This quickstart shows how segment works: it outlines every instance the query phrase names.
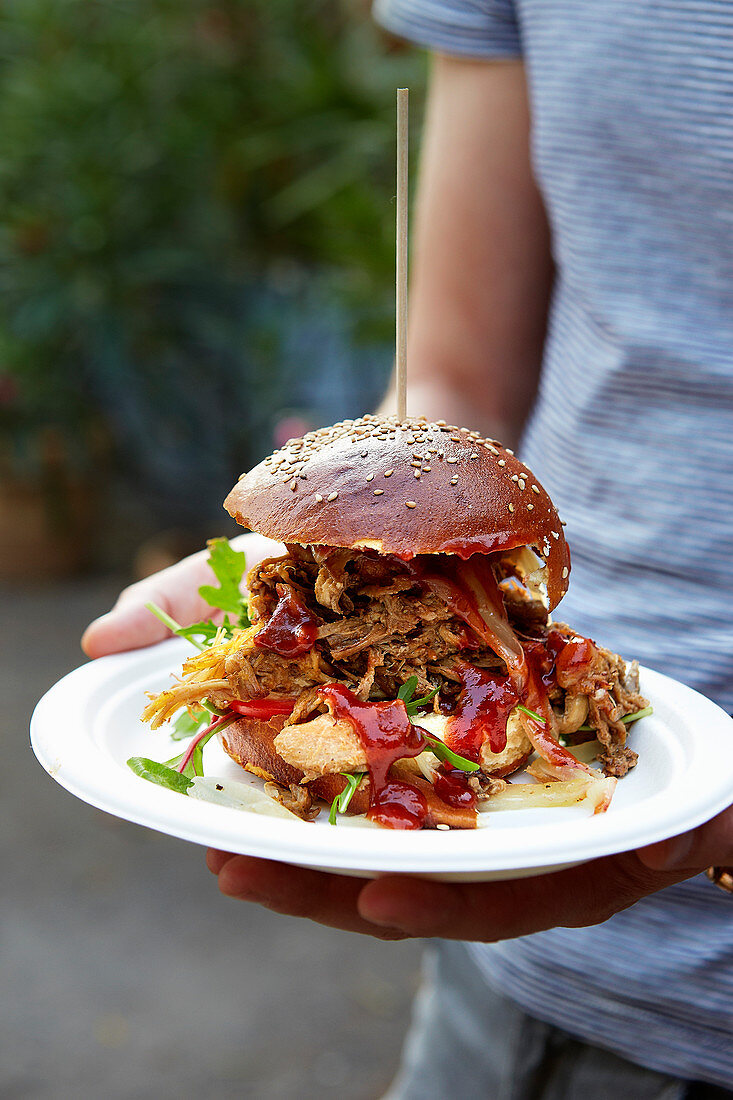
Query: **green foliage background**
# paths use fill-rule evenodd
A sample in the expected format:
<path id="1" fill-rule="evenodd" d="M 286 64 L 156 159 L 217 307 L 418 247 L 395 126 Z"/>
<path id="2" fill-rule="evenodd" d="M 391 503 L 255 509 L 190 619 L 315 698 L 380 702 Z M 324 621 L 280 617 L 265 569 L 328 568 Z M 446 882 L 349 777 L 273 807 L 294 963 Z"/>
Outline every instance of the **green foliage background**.
<path id="1" fill-rule="evenodd" d="M 195 450 L 202 392 L 216 393 L 223 413 L 231 412 L 223 461 L 243 468 L 265 449 L 272 411 L 284 401 L 279 318 L 291 310 L 338 306 L 353 340 L 388 341 L 392 323 L 394 124 L 394 88 L 409 81 L 413 89 L 413 120 L 419 115 L 423 62 L 390 42 L 372 25 L 366 4 L 331 0 L 5 0 L 0 18 L 0 432 L 19 450 L 39 425 L 56 424 L 82 462 L 90 427 L 110 418 L 110 406 L 131 400 L 139 431 L 153 430 Z"/>

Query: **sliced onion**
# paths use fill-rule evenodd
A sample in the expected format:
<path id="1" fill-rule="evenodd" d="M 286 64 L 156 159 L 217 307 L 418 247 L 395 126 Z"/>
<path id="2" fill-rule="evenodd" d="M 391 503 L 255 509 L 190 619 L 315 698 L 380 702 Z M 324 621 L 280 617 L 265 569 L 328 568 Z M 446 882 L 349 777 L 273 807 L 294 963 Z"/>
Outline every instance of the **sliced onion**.
<path id="1" fill-rule="evenodd" d="M 526 664 L 523 649 L 508 621 L 505 611 L 501 594 L 492 568 L 489 562 L 479 557 L 456 562 L 455 567 L 457 578 L 472 594 L 485 627 L 484 639 L 505 662 L 515 685 L 519 679 L 522 687 L 526 679 Z"/>
<path id="2" fill-rule="evenodd" d="M 555 778 L 560 779 L 571 779 L 577 771 L 593 774 L 591 769 L 584 763 L 577 759 L 553 737 L 549 731 L 547 722 L 541 722 L 527 714 L 523 710 L 516 708 L 523 728 L 540 758 L 552 767 Z"/>
<path id="3" fill-rule="evenodd" d="M 427 750 L 418 755 L 414 760 L 423 775 L 429 783 L 433 784 L 438 773 L 437 772 L 438 759 L 431 751 Z"/>
<path id="4" fill-rule="evenodd" d="M 294 820 L 300 819 L 256 786 L 229 779 L 213 777 L 195 777 L 186 792 L 187 796 L 230 808 Z"/>
<path id="5" fill-rule="evenodd" d="M 586 803 L 593 809 L 593 815 L 607 811 L 615 789 L 616 780 L 596 774 L 577 773 L 575 778 L 541 783 L 509 783 L 504 790 L 492 795 L 479 812 L 484 812 L 538 808 L 565 807 Z"/>
<path id="6" fill-rule="evenodd" d="M 481 812 L 512 810 L 549 807 L 565 807 L 578 804 L 586 798 L 594 782 L 589 776 L 578 774 L 574 779 L 563 781 L 544 783 L 508 783 L 505 789 L 490 796 L 488 800 L 482 807 Z"/>

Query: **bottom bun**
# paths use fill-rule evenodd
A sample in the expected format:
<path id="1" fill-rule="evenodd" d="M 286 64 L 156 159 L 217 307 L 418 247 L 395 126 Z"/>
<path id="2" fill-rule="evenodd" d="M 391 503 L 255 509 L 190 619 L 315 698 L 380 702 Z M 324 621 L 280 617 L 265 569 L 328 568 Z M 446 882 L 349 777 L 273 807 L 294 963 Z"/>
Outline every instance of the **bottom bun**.
<path id="1" fill-rule="evenodd" d="M 219 736 L 224 750 L 241 767 L 267 781 L 272 781 L 285 788 L 300 784 L 305 774 L 285 761 L 274 748 L 274 740 L 285 724 L 286 716 L 278 715 L 268 720 L 248 718 L 242 718 L 227 726 Z M 391 773 L 394 778 L 406 781 L 420 790 L 427 802 L 428 813 L 425 825 L 429 828 L 442 824 L 455 828 L 476 828 L 477 812 L 471 808 L 451 806 L 440 799 L 431 783 L 424 778 L 412 760 L 404 760 L 393 766 Z M 303 784 L 317 797 L 329 804 L 347 787 L 347 780 L 340 774 L 327 774 Z M 364 815 L 369 809 L 369 783 L 363 781 L 350 800 L 347 814 Z"/>

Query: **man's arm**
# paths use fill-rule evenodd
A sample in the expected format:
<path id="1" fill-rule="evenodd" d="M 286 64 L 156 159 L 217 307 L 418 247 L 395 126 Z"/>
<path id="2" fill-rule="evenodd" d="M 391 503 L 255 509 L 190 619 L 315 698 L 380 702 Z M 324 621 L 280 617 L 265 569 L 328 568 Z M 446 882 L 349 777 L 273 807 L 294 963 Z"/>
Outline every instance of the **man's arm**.
<path id="1" fill-rule="evenodd" d="M 408 357 L 408 411 L 476 428 L 511 445 L 517 441 L 535 394 L 541 361 L 552 275 L 549 235 L 543 204 L 532 173 L 530 159 L 530 117 L 524 67 L 521 61 L 466 61 L 437 56 L 434 60 L 427 108 L 412 240 Z M 391 394 L 382 408 L 390 408 Z"/>

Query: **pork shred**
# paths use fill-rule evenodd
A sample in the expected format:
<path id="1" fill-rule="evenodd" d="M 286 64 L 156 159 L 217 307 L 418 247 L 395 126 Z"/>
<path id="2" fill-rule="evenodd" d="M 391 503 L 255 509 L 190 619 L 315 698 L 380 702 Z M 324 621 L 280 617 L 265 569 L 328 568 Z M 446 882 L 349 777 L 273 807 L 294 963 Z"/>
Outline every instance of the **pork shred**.
<path id="1" fill-rule="evenodd" d="M 462 688 L 455 669 L 457 656 L 503 674 L 505 666 L 492 650 L 469 636 L 466 627 L 445 602 L 419 580 L 419 566 L 377 552 L 292 545 L 285 556 L 264 560 L 247 577 L 254 622 L 267 621 L 286 587 L 320 620 L 315 646 L 301 657 L 287 658 L 267 649 L 247 646 L 231 651 L 226 660 L 226 677 L 238 698 L 250 699 L 274 694 L 296 697 L 296 708 L 286 724 L 300 723 L 322 710 L 315 689 L 334 680 L 347 684 L 361 700 L 393 699 L 408 677 L 417 677 L 416 695 L 428 694 L 438 685 L 440 704 L 449 706 Z M 556 731 L 577 741 L 594 735 L 577 731 L 590 725 L 602 747 L 599 758 L 607 775 L 622 776 L 636 763 L 636 754 L 626 746 L 627 729 L 620 718 L 647 705 L 639 691 L 637 666 L 596 645 L 594 659 L 577 681 L 552 688 L 550 698 L 556 717 Z M 501 587 L 508 619 L 523 641 L 544 636 L 550 627 L 546 610 L 510 577 L 505 577 Z M 564 624 L 553 623 L 550 628 L 572 638 L 576 632 Z"/>
<path id="2" fill-rule="evenodd" d="M 251 687 L 253 675 L 260 687 L 259 694 L 290 693 L 336 679 L 347 684 L 359 698 L 394 698 L 401 685 L 413 674 L 418 678 L 418 694 L 428 693 L 437 682 L 452 695 L 460 686 L 452 669 L 455 657 L 466 644 L 466 629 L 445 603 L 433 593 L 423 589 L 410 566 L 396 558 L 365 552 L 292 546 L 287 556 L 262 562 L 248 577 L 254 620 L 268 619 L 277 602 L 276 584 L 290 586 L 321 621 L 315 646 L 306 656 L 290 661 L 264 649 L 245 656 L 234 652 L 229 659 L 237 683 Z M 497 664 L 497 659 L 489 648 L 470 651 L 476 663 Z"/>

